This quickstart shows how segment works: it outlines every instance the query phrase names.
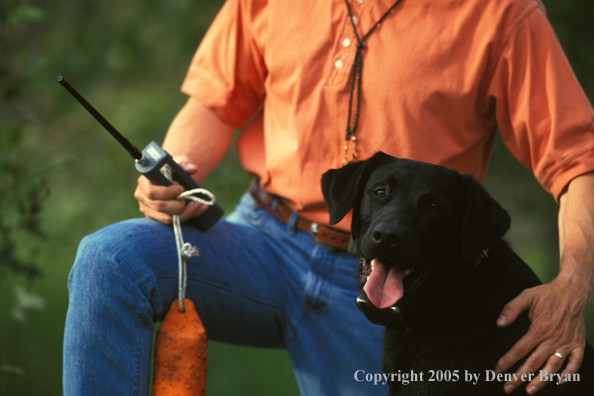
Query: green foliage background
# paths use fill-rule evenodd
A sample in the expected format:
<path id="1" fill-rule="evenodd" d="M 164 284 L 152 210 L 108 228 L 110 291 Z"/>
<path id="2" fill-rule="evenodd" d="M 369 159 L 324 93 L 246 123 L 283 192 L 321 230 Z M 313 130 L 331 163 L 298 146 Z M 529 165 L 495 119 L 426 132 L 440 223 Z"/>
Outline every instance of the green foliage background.
<path id="1" fill-rule="evenodd" d="M 61 395 L 61 353 L 63 328 L 67 305 L 67 277 L 79 241 L 83 236 L 111 223 L 140 215 L 132 195 L 137 177 L 130 159 L 102 129 L 55 81 L 61 73 L 121 131 L 142 148 L 152 139 L 160 142 L 170 122 L 186 99 L 178 90 L 198 43 L 223 2 L 219 0 L 128 1 L 0 0 L 0 302 L 0 395 Z M 511 213 L 514 225 L 507 237 L 546 282 L 554 277 L 558 262 L 556 204 L 540 187 L 531 174 L 521 167 L 498 142 L 485 184 L 491 192 Z M 210 343 L 209 394 L 258 395 L 298 394 L 289 359 L 284 351 L 253 349 Z M 548 14 L 579 79 L 591 100 L 594 96 L 594 29 L 591 23 L 594 3 L 586 0 L 547 0 Z M 250 178 L 240 169 L 233 149 L 204 186 L 212 189 L 228 213 L 237 199 L 246 188 Z M 18 289 L 34 295 L 27 301 L 31 309 L 24 311 L 25 321 L 15 319 L 13 311 L 16 305 L 26 308 Z M 594 314 L 591 306 L 588 318 L 590 342 L 594 342 Z"/>

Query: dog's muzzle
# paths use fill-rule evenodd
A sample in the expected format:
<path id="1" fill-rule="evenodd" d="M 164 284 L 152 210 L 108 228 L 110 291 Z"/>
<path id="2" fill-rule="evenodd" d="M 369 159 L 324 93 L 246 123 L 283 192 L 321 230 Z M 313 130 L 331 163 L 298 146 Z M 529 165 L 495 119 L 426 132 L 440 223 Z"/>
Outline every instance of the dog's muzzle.
<path id="1" fill-rule="evenodd" d="M 362 291 L 360 295 L 356 298 L 356 303 L 358 307 L 364 314 L 369 321 L 374 324 L 381 325 L 393 330 L 404 331 L 409 331 L 410 327 L 403 320 L 399 307 L 395 306 L 384 308 L 379 308 L 371 303 L 365 291 Z"/>

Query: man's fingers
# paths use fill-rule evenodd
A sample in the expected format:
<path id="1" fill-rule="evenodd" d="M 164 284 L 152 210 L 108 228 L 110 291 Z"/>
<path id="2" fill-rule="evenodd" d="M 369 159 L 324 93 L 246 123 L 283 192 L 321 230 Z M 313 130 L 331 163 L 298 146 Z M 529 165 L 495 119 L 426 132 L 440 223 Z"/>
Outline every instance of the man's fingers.
<path id="1" fill-rule="evenodd" d="M 583 361 L 584 353 L 584 348 L 575 348 L 568 357 L 568 361 L 567 365 L 561 374 L 561 378 L 560 383 L 566 383 L 565 379 L 569 376 L 571 378 L 573 374 L 577 373 Z"/>
<path id="2" fill-rule="evenodd" d="M 176 214 L 180 217 L 180 221 L 183 222 L 189 219 L 200 215 L 205 212 L 208 208 L 208 206 L 197 202 L 188 202 L 181 211 L 177 211 L 177 213 L 170 214 L 162 211 L 157 211 L 153 209 L 141 204 L 140 207 L 141 212 L 148 218 L 152 220 L 155 220 L 167 225 L 173 225 L 172 215 Z M 182 203 L 183 206 L 183 200 Z"/>
<path id="3" fill-rule="evenodd" d="M 157 186 L 153 185 L 142 175 L 138 180 L 138 185 L 135 191 L 134 196 L 139 203 L 140 210 L 147 218 L 161 222 L 165 224 L 172 224 L 172 215 L 182 213 L 186 206 L 184 200 L 176 200 L 177 196 L 183 192 L 183 187 L 176 184 L 169 186 Z"/>
<path id="4" fill-rule="evenodd" d="M 497 363 L 495 369 L 500 372 L 506 372 L 521 359 L 526 358 L 510 381 L 504 384 L 504 390 L 509 393 L 520 386 L 522 374 L 525 380 L 531 376 L 530 381 L 526 388 L 527 394 L 534 394 L 551 382 L 551 376 L 546 379 L 540 377 L 539 373 L 555 374 L 556 381 L 560 381 L 559 372 L 563 365 L 563 359 L 570 358 L 562 375 L 575 374 L 581 365 L 585 343 L 585 332 L 583 319 L 584 309 L 572 309 L 563 304 L 568 293 L 567 285 L 552 282 L 547 285 L 541 285 L 524 291 L 504 308 L 501 314 L 504 318 L 497 321 L 498 326 L 506 326 L 515 320 L 520 313 L 529 308 L 529 317 L 531 324 L 527 332 Z M 562 360 L 556 353 L 562 354 Z M 575 301 L 569 297 L 567 301 Z"/>
<path id="5" fill-rule="evenodd" d="M 564 360 L 552 354 L 552 355 L 547 352 L 548 348 L 540 347 L 532 353 L 532 354 L 520 368 L 516 372 L 515 380 L 507 382 L 504 386 L 505 391 L 508 393 L 522 384 L 522 374 L 525 374 L 524 379 L 530 375 L 539 371 L 551 374 L 556 373 L 562 368 Z M 526 390 L 528 394 L 534 394 L 548 384 L 549 378 L 534 374 L 532 377 L 532 381 L 527 385 Z"/>
<path id="6" fill-rule="evenodd" d="M 494 369 L 499 372 L 505 372 L 517 362 L 526 356 L 531 350 L 535 348 L 538 343 L 529 330 L 527 334 L 522 337 L 504 356 L 500 358 Z M 514 322 L 522 312 L 530 308 L 531 304 L 531 295 L 528 288 L 521 293 L 509 303 L 505 305 L 496 323 L 500 327 L 504 327 Z M 504 389 L 509 393 L 517 386 L 509 382 Z"/>
<path id="7" fill-rule="evenodd" d="M 183 211 L 179 215 L 181 223 L 189 219 L 200 215 L 204 213 L 210 206 L 194 201 L 192 201 L 187 203 Z"/>
<path id="8" fill-rule="evenodd" d="M 143 198 L 150 200 L 175 200 L 184 190 L 184 188 L 178 184 L 173 184 L 169 186 L 162 186 L 154 185 L 144 176 L 140 176 L 138 179 L 138 185 L 135 194 L 136 199 Z M 138 193 L 142 193 L 140 197 L 137 196 Z"/>
<path id="9" fill-rule="evenodd" d="M 180 165 L 187 173 L 191 175 L 197 172 L 198 171 L 198 167 L 196 165 L 189 156 L 183 155 L 174 155 L 173 157 L 174 161 Z"/>
<path id="10" fill-rule="evenodd" d="M 182 222 L 194 217 L 199 216 L 207 210 L 209 206 L 191 201 L 187 203 L 184 199 L 176 199 L 184 191 L 183 187 L 176 183 L 169 186 L 160 186 L 154 185 L 144 176 L 140 176 L 138 180 L 138 184 L 134 194 L 139 204 L 140 211 L 148 218 L 165 224 L 172 225 L 172 215 L 179 215 Z M 196 173 L 198 169 L 192 162 L 186 162 L 182 159 L 178 163 L 190 174 Z"/>
<path id="11" fill-rule="evenodd" d="M 135 193 L 135 197 L 139 203 L 140 209 L 143 214 L 148 215 L 152 212 L 157 212 L 169 215 L 180 214 L 184 210 L 185 206 L 185 200 L 168 200 L 152 199 L 143 194 L 143 192 L 137 190 Z"/>
<path id="12" fill-rule="evenodd" d="M 532 373 L 542 366 L 553 352 L 551 352 L 551 348 L 560 341 L 559 336 L 551 337 L 553 324 L 549 319 L 545 320 L 533 321 L 529 328 L 527 333 L 497 362 L 496 369 L 505 372 L 517 362 L 530 354 L 526 361 L 517 372 Z M 555 334 L 562 334 L 559 330 Z M 549 342 L 544 342 L 547 338 Z"/>
<path id="13" fill-rule="evenodd" d="M 531 374 L 536 373 L 548 373 L 548 377 L 542 377 L 538 374 L 534 374 L 531 381 L 526 387 L 526 392 L 531 395 L 536 393 L 548 384 L 553 377 L 561 384 L 566 377 L 576 373 L 579 369 L 583 360 L 584 348 L 580 346 L 568 351 L 560 345 L 556 347 L 550 343 L 543 343 L 539 345 L 540 341 L 532 336 L 532 333 L 539 333 L 539 330 L 531 326 L 531 330 L 513 346 L 511 350 L 499 360 L 496 366 L 496 370 L 505 372 L 518 361 L 531 352 L 529 356 L 516 372 L 515 379 L 504 384 L 504 390 L 508 393 L 510 393 L 522 384 L 522 375 L 525 374 L 524 379 Z M 560 377 L 550 376 L 559 372 L 563 366 L 566 359 L 569 359 L 565 368 Z M 558 352 L 561 356 L 556 355 Z"/>
<path id="14" fill-rule="evenodd" d="M 517 362 L 526 356 L 538 343 L 538 341 L 533 339 L 529 331 L 528 333 L 519 340 L 497 363 L 495 369 L 498 371 L 505 372 Z M 532 364 L 536 364 L 538 359 L 536 356 L 533 362 L 532 360 Z M 531 361 L 532 357 L 521 367 L 525 367 L 527 363 Z M 545 359 L 542 359 L 540 363 L 542 365 Z"/>
<path id="15" fill-rule="evenodd" d="M 157 221 L 166 225 L 172 225 L 173 223 L 173 216 L 158 212 L 151 211 L 145 212 L 141 209 L 141 212 L 146 215 L 144 216 L 149 219 Z"/>
<path id="16" fill-rule="evenodd" d="M 196 165 L 190 162 L 178 162 L 179 165 L 190 175 L 191 175 L 197 172 L 199 170 L 198 169 Z"/>
<path id="17" fill-rule="evenodd" d="M 524 311 L 530 308 L 531 304 L 531 296 L 530 289 L 526 289 L 515 298 L 507 304 L 504 307 L 497 321 L 497 326 L 503 327 L 508 325 L 515 321 L 516 318 Z"/>
<path id="18" fill-rule="evenodd" d="M 527 385 L 526 390 L 529 395 L 533 395 L 547 385 L 551 380 L 558 385 L 565 383 L 568 376 L 569 378 L 579 370 L 583 357 L 583 351 L 581 348 L 577 348 L 569 355 L 569 359 L 565 369 L 560 375 L 555 375 L 562 367 L 567 356 L 564 352 L 558 351 L 563 357 L 563 359 L 553 353 L 548 359 L 545 366 L 539 371 L 547 375 L 536 375 L 532 381 Z"/>

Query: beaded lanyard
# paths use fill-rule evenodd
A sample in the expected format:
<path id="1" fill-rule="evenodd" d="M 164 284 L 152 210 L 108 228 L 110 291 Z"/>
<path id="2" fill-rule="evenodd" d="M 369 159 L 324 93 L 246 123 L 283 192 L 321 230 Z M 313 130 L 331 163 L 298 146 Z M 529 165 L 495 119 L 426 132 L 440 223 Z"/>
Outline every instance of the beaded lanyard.
<path id="1" fill-rule="evenodd" d="M 344 149 L 345 153 L 343 164 L 348 163 L 348 154 L 350 142 L 354 145 L 351 153 L 352 161 L 356 161 L 358 156 L 357 149 L 357 140 L 355 132 L 358 124 L 360 105 L 361 77 L 362 77 L 362 51 L 364 48 L 364 43 L 367 38 L 375 29 L 402 0 L 397 0 L 368 31 L 368 32 L 361 37 L 359 37 L 348 0 L 345 0 L 349 16 L 357 42 L 356 47 L 356 53 L 351 70 L 350 79 L 350 88 L 349 107 Z M 355 91 L 356 85 L 356 104 L 354 118 L 352 116 L 353 98 Z"/>

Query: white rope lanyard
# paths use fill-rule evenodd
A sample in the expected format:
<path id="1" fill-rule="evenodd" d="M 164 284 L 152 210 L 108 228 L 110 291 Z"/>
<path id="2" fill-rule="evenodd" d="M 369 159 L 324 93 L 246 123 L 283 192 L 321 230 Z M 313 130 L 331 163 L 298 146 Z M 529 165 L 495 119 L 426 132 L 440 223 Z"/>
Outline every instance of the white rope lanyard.
<path id="1" fill-rule="evenodd" d="M 178 266 L 179 270 L 178 281 L 178 290 L 179 308 L 180 312 L 184 312 L 183 304 L 183 300 L 185 297 L 187 282 L 187 260 L 192 257 L 200 255 L 199 254 L 198 248 L 186 242 L 184 242 L 181 227 L 181 223 L 178 215 L 173 215 L 173 227 L 175 236 L 178 259 Z M 209 206 L 215 204 L 215 196 L 207 190 L 200 188 L 186 191 L 179 195 L 176 199 L 183 199 L 185 198 L 193 200 Z M 199 193 L 208 196 L 209 200 L 202 199 L 193 195 Z"/>

